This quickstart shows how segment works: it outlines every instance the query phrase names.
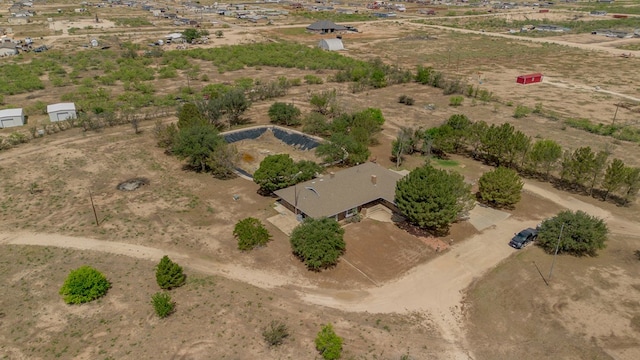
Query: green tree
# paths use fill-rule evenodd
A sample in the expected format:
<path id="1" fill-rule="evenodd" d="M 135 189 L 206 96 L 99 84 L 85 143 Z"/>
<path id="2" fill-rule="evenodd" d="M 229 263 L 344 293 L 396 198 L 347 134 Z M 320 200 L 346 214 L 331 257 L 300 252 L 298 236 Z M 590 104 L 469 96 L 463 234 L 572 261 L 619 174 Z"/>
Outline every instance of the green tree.
<path id="1" fill-rule="evenodd" d="M 489 127 L 487 123 L 483 121 L 479 121 L 471 124 L 467 129 L 465 136 L 467 144 L 471 147 L 472 155 L 476 159 L 480 154 L 481 149 L 482 145 L 482 139 L 485 138 L 485 133 L 488 131 Z"/>
<path id="2" fill-rule="evenodd" d="M 207 124 L 206 119 L 202 115 L 197 106 L 191 103 L 186 103 L 181 106 L 178 112 L 178 119 L 177 126 L 179 130 L 185 129 L 190 127 L 203 126 Z"/>
<path id="3" fill-rule="evenodd" d="M 333 329 L 332 325 L 330 323 L 322 327 L 321 331 L 317 335 L 315 342 L 316 348 L 320 353 L 325 360 L 332 360 L 339 359 L 341 355 L 342 351 L 342 345 L 343 341 L 342 338 L 337 335 Z"/>
<path id="4" fill-rule="evenodd" d="M 311 95 L 310 103 L 315 110 L 321 114 L 326 115 L 334 114 L 337 109 L 337 94 L 335 88 L 334 90 L 323 91 L 319 93 L 315 93 Z"/>
<path id="5" fill-rule="evenodd" d="M 156 292 L 152 297 L 151 302 L 157 315 L 161 318 L 165 318 L 169 316 L 173 312 L 175 308 L 175 304 L 172 300 L 170 294 L 163 292 Z"/>
<path id="6" fill-rule="evenodd" d="M 301 111 L 296 106 L 292 104 L 279 102 L 275 102 L 269 107 L 268 114 L 270 119 L 272 123 L 283 125 L 292 126 L 298 125 L 301 123 L 300 119 Z"/>
<path id="7" fill-rule="evenodd" d="M 220 179 L 230 179 L 236 177 L 236 167 L 239 157 L 237 149 L 233 144 L 221 143 L 212 152 L 207 160 L 206 166 L 214 177 Z"/>
<path id="8" fill-rule="evenodd" d="M 229 127 L 240 124 L 242 114 L 249 108 L 251 104 L 249 100 L 246 96 L 244 90 L 239 88 L 235 88 L 224 94 L 221 100 L 222 102 L 222 108 L 228 119 Z"/>
<path id="9" fill-rule="evenodd" d="M 463 213 L 471 208 L 473 202 L 470 191 L 470 185 L 466 184 L 461 174 L 436 169 L 428 165 L 412 170 L 407 176 L 397 181 L 395 194 L 397 207 L 410 222 L 420 227 L 442 232 L 447 231 L 451 223 L 457 220 Z"/>
<path id="10" fill-rule="evenodd" d="M 259 168 L 254 172 L 253 177 L 254 182 L 260 186 L 262 192 L 269 193 L 295 184 L 295 176 L 298 171 L 298 169 L 295 163 L 288 154 L 278 154 L 276 155 L 270 155 L 264 158 L 260 164 Z"/>
<path id="11" fill-rule="evenodd" d="M 584 188 L 585 185 L 590 178 L 595 166 L 596 156 L 593 152 L 590 147 L 582 147 L 577 149 L 572 153 L 565 153 L 562 163 L 561 179 L 579 187 Z"/>
<path id="12" fill-rule="evenodd" d="M 466 115 L 462 114 L 454 114 L 449 117 L 445 124 L 452 129 L 452 137 L 453 147 L 455 152 L 459 152 L 464 149 L 465 143 L 465 137 L 472 123 Z"/>
<path id="13" fill-rule="evenodd" d="M 186 282 L 186 277 L 181 266 L 174 262 L 166 255 L 160 260 L 160 261 L 156 267 L 156 280 L 159 286 L 163 289 L 168 290 L 182 286 Z"/>
<path id="14" fill-rule="evenodd" d="M 524 183 L 515 170 L 502 167 L 499 167 L 491 171 L 484 173 L 479 180 L 479 193 L 482 200 L 487 203 L 499 207 L 511 207 L 520 201 L 521 197 L 521 193 Z"/>
<path id="15" fill-rule="evenodd" d="M 562 149 L 559 144 L 552 140 L 543 139 L 535 142 L 528 156 L 534 171 L 538 171 L 539 167 L 543 169 L 546 179 L 555 165 L 562 156 Z"/>
<path id="16" fill-rule="evenodd" d="M 554 253 L 557 246 L 559 253 L 566 253 L 577 256 L 597 256 L 597 251 L 606 247 L 605 241 L 607 240 L 608 230 L 607 226 L 603 220 L 581 211 L 574 212 L 567 210 L 559 213 L 554 217 L 546 220 L 542 222 L 538 235 L 537 244 L 549 253 Z"/>
<path id="17" fill-rule="evenodd" d="M 79 304 L 92 301 L 104 296 L 107 292 L 111 285 L 104 275 L 96 269 L 89 266 L 82 266 L 69 273 L 59 292 L 63 297 L 64 301 L 68 304 Z"/>
<path id="18" fill-rule="evenodd" d="M 591 171 L 591 177 L 589 186 L 590 186 L 589 194 L 593 196 L 593 191 L 596 186 L 600 181 L 604 174 L 607 164 L 607 160 L 609 156 L 609 153 L 604 151 L 600 151 L 595 155 Z"/>
<path id="19" fill-rule="evenodd" d="M 186 159 L 189 166 L 195 170 L 204 172 L 208 170 L 212 154 L 217 150 L 227 145 L 224 139 L 213 126 L 206 125 L 204 126 L 191 126 L 186 128 L 180 129 L 174 145 L 172 151 L 179 159 Z"/>
<path id="20" fill-rule="evenodd" d="M 238 249 L 244 251 L 251 250 L 256 247 L 266 245 L 271 239 L 271 235 L 259 219 L 249 217 L 239 221 L 235 226 L 233 233 L 238 242 Z"/>
<path id="21" fill-rule="evenodd" d="M 344 231 L 335 219 L 331 218 L 315 219 L 311 218 L 307 218 L 292 231 L 290 238 L 293 253 L 304 262 L 308 269 L 316 271 L 333 266 L 338 262 L 339 258 L 345 251 L 346 245 L 343 239 Z"/>
<path id="22" fill-rule="evenodd" d="M 623 161 L 616 158 L 610 163 L 606 169 L 602 185 L 605 191 L 603 197 L 603 201 L 606 201 L 610 193 L 614 193 L 621 189 L 624 183 L 627 176 L 626 167 Z"/>
<path id="23" fill-rule="evenodd" d="M 331 135 L 331 126 L 326 116 L 321 114 L 317 112 L 311 112 L 304 118 L 303 123 L 303 132 L 310 134 L 319 136 L 326 137 Z"/>
<path id="24" fill-rule="evenodd" d="M 512 141 L 515 131 L 514 127 L 507 123 L 505 123 L 499 126 L 493 125 L 489 126 L 483 134 L 482 134 L 480 150 L 485 154 L 486 160 L 498 166 L 502 165 L 507 160 L 506 155 L 511 151 Z"/>
<path id="25" fill-rule="evenodd" d="M 624 194 L 624 199 L 626 204 L 629 204 L 637 195 L 640 190 L 640 168 L 626 167 L 625 172 L 626 174 L 624 184 L 626 187 L 626 191 Z"/>
<path id="26" fill-rule="evenodd" d="M 369 158 L 370 152 L 367 145 L 358 141 L 352 136 L 341 133 L 337 133 L 332 135 L 329 141 L 321 144 L 315 149 L 318 156 L 322 157 L 326 163 L 342 162 L 346 165 L 354 165 L 366 162 Z"/>

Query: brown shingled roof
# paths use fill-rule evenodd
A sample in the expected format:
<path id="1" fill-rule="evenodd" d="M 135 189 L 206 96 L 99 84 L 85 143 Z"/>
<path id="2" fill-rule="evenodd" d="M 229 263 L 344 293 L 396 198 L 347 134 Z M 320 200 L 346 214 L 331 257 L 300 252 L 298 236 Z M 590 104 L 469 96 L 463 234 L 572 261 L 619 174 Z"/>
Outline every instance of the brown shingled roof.
<path id="1" fill-rule="evenodd" d="M 298 210 L 310 217 L 316 218 L 332 216 L 379 199 L 383 199 L 391 203 L 395 203 L 395 192 L 396 182 L 402 178 L 401 174 L 394 172 L 372 162 L 368 162 L 341 171 L 308 181 L 283 189 L 275 191 L 276 195 L 285 201 L 297 207 Z M 295 199 L 297 191 L 297 206 Z"/>

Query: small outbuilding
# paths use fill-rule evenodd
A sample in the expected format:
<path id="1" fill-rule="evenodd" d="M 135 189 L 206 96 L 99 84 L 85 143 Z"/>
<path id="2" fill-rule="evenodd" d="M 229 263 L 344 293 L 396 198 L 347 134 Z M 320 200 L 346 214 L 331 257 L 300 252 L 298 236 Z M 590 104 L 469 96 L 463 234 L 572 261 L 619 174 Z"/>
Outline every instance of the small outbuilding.
<path id="1" fill-rule="evenodd" d="M 18 54 L 18 51 L 16 47 L 16 44 L 12 42 L 3 42 L 1 43 L 0 44 L 0 57 L 16 55 Z"/>
<path id="2" fill-rule="evenodd" d="M 337 38 L 332 38 L 330 39 L 323 39 L 319 42 L 318 47 L 324 50 L 333 51 L 337 51 L 344 50 L 344 46 L 341 39 Z"/>
<path id="3" fill-rule="evenodd" d="M 62 121 L 72 118 L 77 118 L 76 108 L 74 103 L 58 103 L 56 104 L 52 104 L 47 106 L 47 112 L 49 116 L 51 122 L 55 122 Z"/>
<path id="4" fill-rule="evenodd" d="M 533 73 L 531 74 L 521 75 L 517 77 L 517 83 L 524 84 L 536 83 L 541 82 L 543 78 L 543 74 L 539 73 Z"/>
<path id="5" fill-rule="evenodd" d="M 22 108 L 15 108 L 13 109 L 8 109 L 0 110 L 0 128 L 5 128 L 21 126 L 25 125 L 25 116 Z"/>

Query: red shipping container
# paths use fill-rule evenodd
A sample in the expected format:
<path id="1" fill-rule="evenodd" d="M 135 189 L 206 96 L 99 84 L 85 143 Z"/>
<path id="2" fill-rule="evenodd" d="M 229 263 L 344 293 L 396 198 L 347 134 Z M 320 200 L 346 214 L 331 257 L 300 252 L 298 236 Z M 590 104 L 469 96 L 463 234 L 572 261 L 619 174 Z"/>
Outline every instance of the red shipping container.
<path id="1" fill-rule="evenodd" d="M 542 81 L 543 75 L 544 74 L 538 73 L 534 73 L 530 74 L 517 76 L 517 83 L 524 84 L 537 83 Z"/>

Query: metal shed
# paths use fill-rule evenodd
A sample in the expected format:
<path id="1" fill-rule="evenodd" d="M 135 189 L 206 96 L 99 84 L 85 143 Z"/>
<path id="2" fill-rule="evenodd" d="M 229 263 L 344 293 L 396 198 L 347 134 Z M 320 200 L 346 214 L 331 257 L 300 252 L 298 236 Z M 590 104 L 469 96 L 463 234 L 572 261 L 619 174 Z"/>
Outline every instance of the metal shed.
<path id="1" fill-rule="evenodd" d="M 0 128 L 4 128 L 22 126 L 25 124 L 25 118 L 24 113 L 22 108 L 16 108 L 10 109 L 0 110 Z"/>
<path id="2" fill-rule="evenodd" d="M 325 50 L 332 51 L 337 51 L 344 50 L 344 46 L 341 39 L 337 38 L 333 38 L 331 39 L 323 39 L 319 42 L 318 47 Z"/>
<path id="3" fill-rule="evenodd" d="M 77 116 L 75 105 L 74 103 L 59 103 L 55 104 L 47 105 L 47 112 L 49 116 L 51 122 L 55 122 L 62 121 L 66 120 L 70 118 L 76 118 Z"/>
<path id="4" fill-rule="evenodd" d="M 531 74 L 521 75 L 517 77 L 517 83 L 524 84 L 537 83 L 542 81 L 543 75 L 544 74 L 538 73 L 535 73 Z"/>

